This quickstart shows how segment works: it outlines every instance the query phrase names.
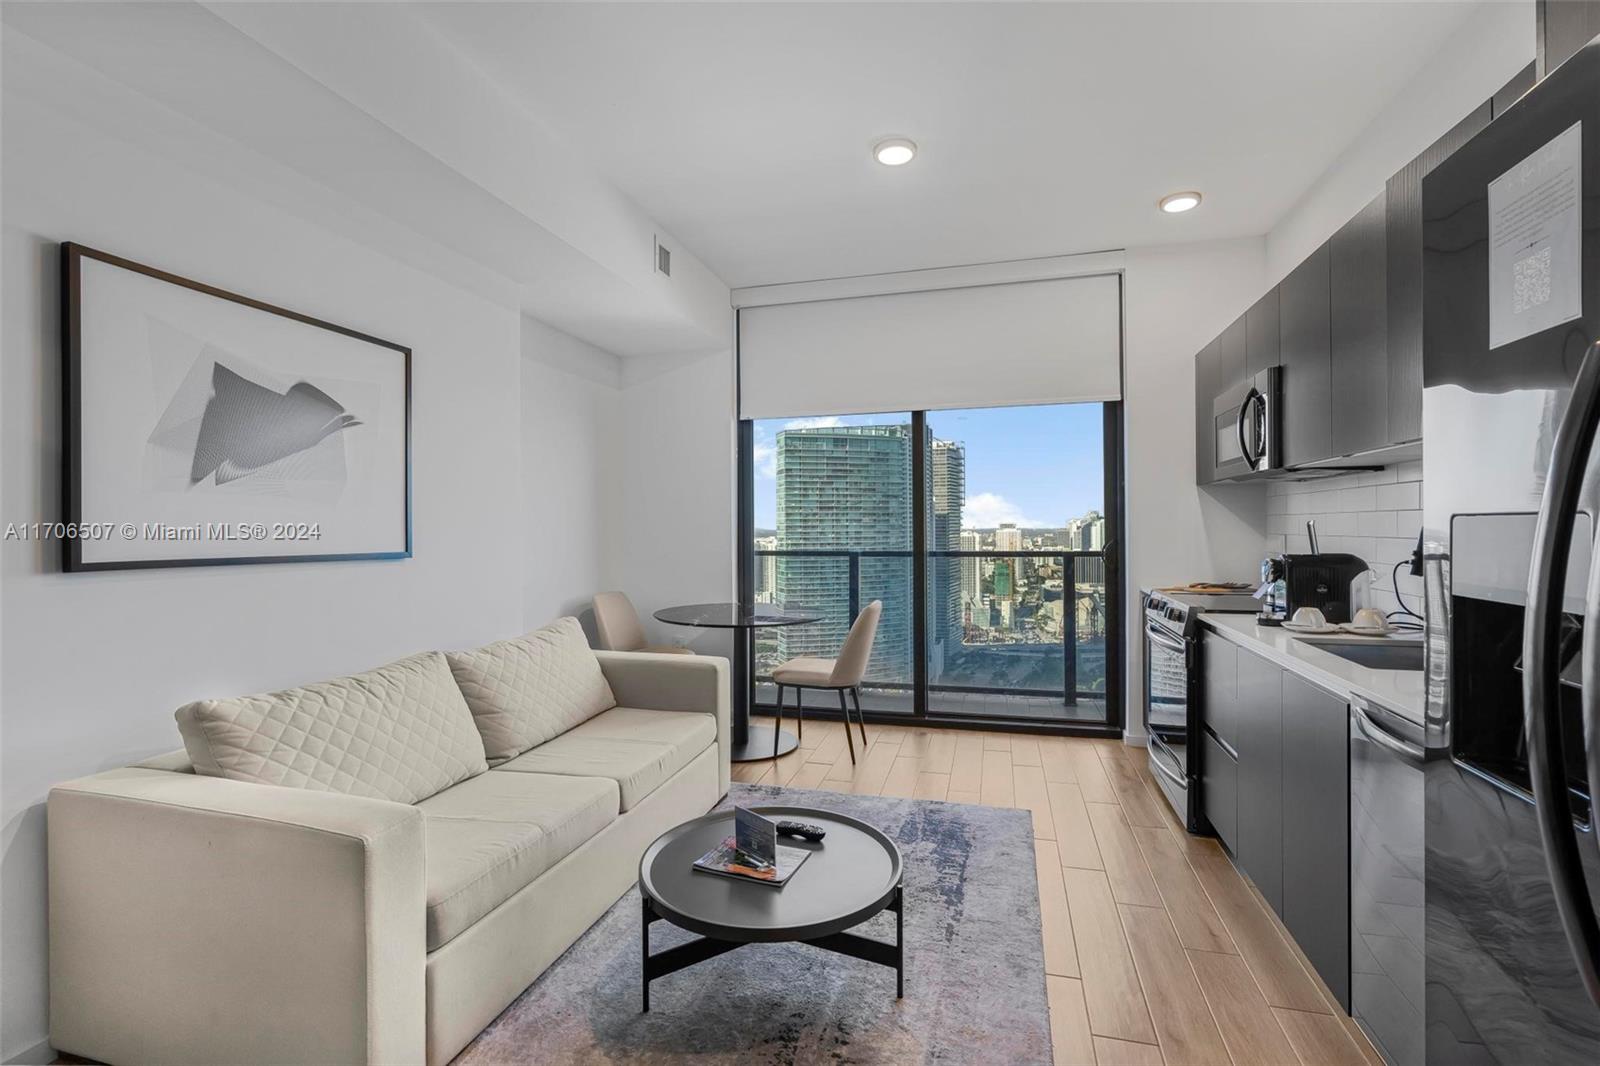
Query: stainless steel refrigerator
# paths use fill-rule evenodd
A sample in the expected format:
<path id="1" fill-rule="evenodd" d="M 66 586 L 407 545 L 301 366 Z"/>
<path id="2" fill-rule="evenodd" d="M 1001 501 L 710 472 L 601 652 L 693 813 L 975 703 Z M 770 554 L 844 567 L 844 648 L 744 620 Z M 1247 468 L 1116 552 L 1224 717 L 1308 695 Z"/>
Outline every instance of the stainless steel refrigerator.
<path id="1" fill-rule="evenodd" d="M 1595 429 L 1600 418 L 1600 323 L 1600 47 L 1592 43 L 1424 178 L 1424 541 L 1428 654 L 1424 829 L 1426 1060 L 1435 1064 L 1600 1064 L 1600 853 L 1591 801 L 1600 776 L 1600 567 L 1591 567 L 1600 465 Z"/>

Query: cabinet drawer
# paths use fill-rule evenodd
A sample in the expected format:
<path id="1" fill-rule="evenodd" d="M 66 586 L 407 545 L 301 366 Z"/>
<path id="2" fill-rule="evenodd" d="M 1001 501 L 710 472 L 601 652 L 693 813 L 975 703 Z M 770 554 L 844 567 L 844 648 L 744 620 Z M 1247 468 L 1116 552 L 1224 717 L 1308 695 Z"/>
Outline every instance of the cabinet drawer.
<path id="1" fill-rule="evenodd" d="M 1237 750 L 1237 704 L 1238 696 L 1237 677 L 1239 652 L 1236 646 L 1219 636 L 1208 632 L 1203 637 L 1201 648 L 1202 700 L 1202 716 L 1206 726 L 1227 745 Z"/>
<path id="2" fill-rule="evenodd" d="M 1235 760 L 1210 732 L 1203 731 L 1202 799 L 1206 818 L 1210 823 L 1214 832 L 1231 851 L 1237 835 L 1237 788 L 1238 768 Z"/>

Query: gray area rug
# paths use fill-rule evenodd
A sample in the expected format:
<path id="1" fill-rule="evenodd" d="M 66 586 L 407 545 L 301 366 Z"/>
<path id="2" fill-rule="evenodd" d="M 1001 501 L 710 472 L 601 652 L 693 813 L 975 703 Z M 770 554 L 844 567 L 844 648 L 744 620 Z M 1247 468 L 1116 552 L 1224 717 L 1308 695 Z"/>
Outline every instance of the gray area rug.
<path id="1" fill-rule="evenodd" d="M 797 944 L 748 945 L 652 983 L 652 1012 L 640 1012 L 640 903 L 636 887 L 627 893 L 461 1054 L 457 1063 L 694 1063 L 785 1064 L 826 1063 L 1049 1063 L 1051 1050 L 1031 820 L 1024 810 L 735 784 L 728 802 L 794 804 L 835 811 L 877 825 L 899 844 L 905 865 L 906 997 L 896 1001 L 894 970 Z M 692 934 L 658 921 L 650 930 L 653 952 L 693 938 Z M 894 937 L 894 915 L 884 912 L 854 930 L 891 943 Z"/>

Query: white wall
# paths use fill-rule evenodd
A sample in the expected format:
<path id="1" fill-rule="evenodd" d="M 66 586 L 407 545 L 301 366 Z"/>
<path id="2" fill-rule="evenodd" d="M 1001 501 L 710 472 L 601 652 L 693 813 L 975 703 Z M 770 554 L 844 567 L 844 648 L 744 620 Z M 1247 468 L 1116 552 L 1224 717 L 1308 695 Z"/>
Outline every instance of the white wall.
<path id="1" fill-rule="evenodd" d="M 1483 4 L 1433 57 L 1427 58 L 1393 102 L 1378 115 L 1271 230 L 1266 239 L 1266 285 L 1276 283 L 1378 194 L 1392 175 L 1503 86 L 1535 57 L 1535 17 L 1533 0 Z"/>
<path id="2" fill-rule="evenodd" d="M 730 349 L 682 359 L 626 360 L 615 436 L 620 457 L 615 483 L 615 519 L 608 530 L 606 585 L 626 591 L 637 607 L 652 643 L 685 643 L 703 653 L 730 655 L 732 642 L 724 632 L 665 626 L 650 617 L 653 611 L 667 605 L 732 600 L 736 591 L 734 549 L 736 484 L 733 357 Z M 732 337 L 732 311 L 727 322 Z"/>
<path id="3" fill-rule="evenodd" d="M 1129 734 L 1143 736 L 1138 711 L 1143 674 L 1139 589 L 1204 580 L 1250 580 L 1257 575 L 1266 540 L 1266 503 L 1262 486 L 1195 485 L 1194 355 L 1264 290 L 1265 256 L 1261 238 L 1131 249 L 1126 252 L 1124 299 L 1125 329 L 1124 377 L 1126 520 L 1125 586 L 1127 667 L 1125 691 Z"/>
<path id="4" fill-rule="evenodd" d="M 45 796 L 49 785 L 180 746 L 171 712 L 194 697 L 264 690 L 367 668 L 421 648 L 465 646 L 522 631 L 586 600 L 601 573 L 600 534 L 607 482 L 601 425 L 617 404 L 618 361 L 499 306 L 182 167 L 171 143 L 144 145 L 138 128 L 95 129 L 14 88 L 9 34 L 3 119 L 3 357 L 0 363 L 0 519 L 13 523 L 57 518 L 60 447 L 56 242 L 72 239 L 413 347 L 414 559 L 401 561 L 304 564 L 68 575 L 59 572 L 56 553 L 25 542 L 0 542 L 0 787 L 3 791 L 0 1058 L 34 1055 L 46 1034 Z"/>
<path id="5" fill-rule="evenodd" d="M 519 531 L 527 564 L 523 574 L 523 628 L 533 629 L 562 614 L 577 615 L 591 628 L 593 594 L 604 586 L 607 535 L 613 525 L 614 487 L 620 459 L 614 427 L 620 410 L 622 359 L 531 318 L 523 317 L 521 399 L 523 524 Z"/>

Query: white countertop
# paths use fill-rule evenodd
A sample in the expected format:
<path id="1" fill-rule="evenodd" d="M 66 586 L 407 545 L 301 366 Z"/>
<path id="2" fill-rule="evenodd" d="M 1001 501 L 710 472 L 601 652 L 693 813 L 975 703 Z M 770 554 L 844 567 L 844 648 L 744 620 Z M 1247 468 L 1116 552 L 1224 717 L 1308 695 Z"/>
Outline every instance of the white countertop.
<path id="1" fill-rule="evenodd" d="M 1245 614 L 1202 613 L 1200 623 L 1232 643 L 1258 654 L 1327 690 L 1347 697 L 1353 694 L 1409 718 L 1419 725 L 1424 721 L 1424 674 L 1420 671 L 1399 671 L 1372 669 L 1334 655 L 1298 638 L 1280 627 L 1262 627 L 1255 624 L 1254 616 Z"/>

